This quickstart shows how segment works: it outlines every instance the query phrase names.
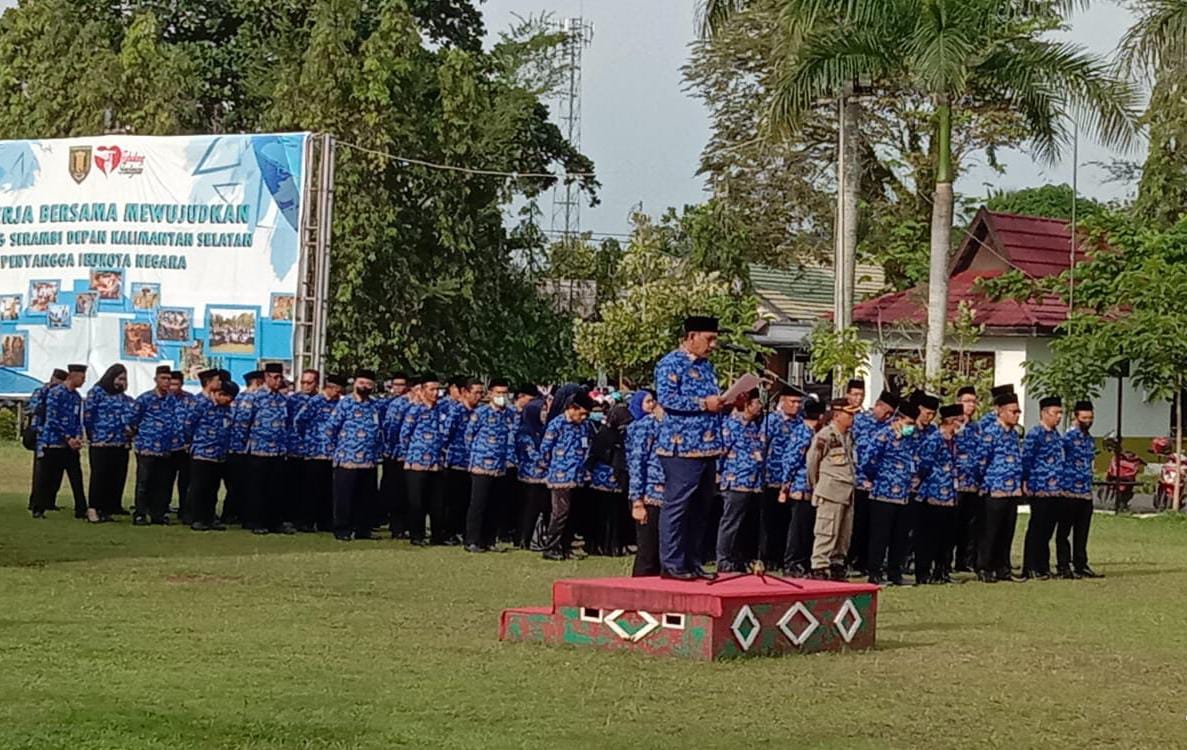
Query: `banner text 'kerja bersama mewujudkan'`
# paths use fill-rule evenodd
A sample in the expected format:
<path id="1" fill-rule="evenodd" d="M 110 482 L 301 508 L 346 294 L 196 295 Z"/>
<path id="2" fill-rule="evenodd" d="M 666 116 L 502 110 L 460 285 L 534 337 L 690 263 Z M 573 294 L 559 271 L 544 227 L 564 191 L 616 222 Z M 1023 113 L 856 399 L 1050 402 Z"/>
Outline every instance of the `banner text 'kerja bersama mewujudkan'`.
<path id="1" fill-rule="evenodd" d="M 184 372 L 191 385 L 202 368 L 223 367 L 238 377 L 265 361 L 292 362 L 293 318 L 298 280 L 306 134 L 146 137 L 114 135 L 88 138 L 0 142 L 0 367 L 7 368 L 6 382 L 29 386 L 69 363 L 87 362 L 92 384 L 107 366 L 120 361 L 128 367 L 132 394 L 150 388 L 156 365 L 167 363 Z"/>

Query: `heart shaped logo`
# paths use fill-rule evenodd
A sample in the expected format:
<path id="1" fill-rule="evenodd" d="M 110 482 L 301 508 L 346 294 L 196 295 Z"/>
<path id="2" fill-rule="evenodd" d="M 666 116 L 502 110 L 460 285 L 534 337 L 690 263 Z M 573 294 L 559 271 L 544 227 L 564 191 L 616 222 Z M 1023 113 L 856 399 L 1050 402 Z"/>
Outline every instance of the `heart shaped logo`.
<path id="1" fill-rule="evenodd" d="M 118 167 L 122 159 L 122 150 L 117 146 L 99 146 L 95 148 L 94 163 L 107 176 Z"/>

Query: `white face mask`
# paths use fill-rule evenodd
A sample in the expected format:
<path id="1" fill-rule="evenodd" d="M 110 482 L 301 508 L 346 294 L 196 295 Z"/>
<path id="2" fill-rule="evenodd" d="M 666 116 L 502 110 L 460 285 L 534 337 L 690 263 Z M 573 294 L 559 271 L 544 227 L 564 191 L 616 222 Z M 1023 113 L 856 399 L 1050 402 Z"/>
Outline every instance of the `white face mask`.
<path id="1" fill-rule="evenodd" d="M 497 395 L 492 398 L 492 403 L 496 406 L 501 408 L 506 406 L 507 402 L 507 397 L 503 395 Z"/>

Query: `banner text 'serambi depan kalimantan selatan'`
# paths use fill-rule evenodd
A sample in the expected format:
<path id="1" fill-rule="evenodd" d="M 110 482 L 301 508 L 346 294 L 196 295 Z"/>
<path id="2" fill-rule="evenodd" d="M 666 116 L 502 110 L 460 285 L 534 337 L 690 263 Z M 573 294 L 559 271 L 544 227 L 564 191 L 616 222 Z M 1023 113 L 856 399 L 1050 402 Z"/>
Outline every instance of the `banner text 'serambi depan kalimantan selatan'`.
<path id="1" fill-rule="evenodd" d="M 156 365 L 171 364 L 193 385 L 199 370 L 221 366 L 239 377 L 265 361 L 292 362 L 295 303 L 298 284 L 306 133 L 280 134 L 153 137 L 120 135 L 52 140 L 0 141 L 0 367 L 10 370 L 8 381 L 32 385 L 69 363 L 88 363 L 90 384 L 111 364 L 122 362 L 129 370 L 129 393 L 150 389 Z"/>

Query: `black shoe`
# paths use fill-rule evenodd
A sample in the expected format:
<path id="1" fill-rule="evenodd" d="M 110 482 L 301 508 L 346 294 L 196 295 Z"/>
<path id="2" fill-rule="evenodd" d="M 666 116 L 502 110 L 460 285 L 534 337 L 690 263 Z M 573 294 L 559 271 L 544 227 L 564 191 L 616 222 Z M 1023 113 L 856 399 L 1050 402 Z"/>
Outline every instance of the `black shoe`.
<path id="1" fill-rule="evenodd" d="M 976 575 L 978 581 L 985 583 L 993 583 L 997 582 L 997 576 L 991 571 L 978 571 Z"/>
<path id="2" fill-rule="evenodd" d="M 221 520 L 224 524 L 229 526 L 233 525 L 237 525 L 241 523 L 241 519 L 239 517 L 232 515 L 224 515 Z"/>
<path id="3" fill-rule="evenodd" d="M 410 539 L 410 545 L 418 547 L 426 547 L 430 546 L 428 541 L 422 538 L 418 539 Z"/>
<path id="4" fill-rule="evenodd" d="M 471 544 L 467 544 L 464 548 L 465 552 L 470 553 L 484 553 L 487 551 L 486 548 L 477 545 Z"/>
<path id="5" fill-rule="evenodd" d="M 711 572 L 707 571 L 702 568 L 693 571 L 693 576 L 700 579 L 712 581 L 717 579 L 718 575 L 716 572 Z"/>
<path id="6" fill-rule="evenodd" d="M 942 575 L 935 577 L 931 579 L 930 583 L 935 584 L 953 584 L 957 582 L 948 574 L 946 573 Z"/>
<path id="7" fill-rule="evenodd" d="M 74 518 L 78 520 L 86 520 L 87 514 L 85 510 L 81 511 L 76 510 L 74 513 Z"/>
<path id="8" fill-rule="evenodd" d="M 55 504 L 56 505 L 52 505 L 47 508 L 48 511 L 56 512 L 61 510 L 61 507 Z"/>
<path id="9" fill-rule="evenodd" d="M 698 580 L 698 577 L 696 573 L 684 571 L 670 571 L 662 570 L 660 576 L 662 578 L 675 580 L 688 581 Z"/>
<path id="10" fill-rule="evenodd" d="M 126 516 L 131 515 L 130 511 L 125 508 L 121 507 L 113 511 L 109 514 L 115 516 Z"/>
<path id="11" fill-rule="evenodd" d="M 224 531 L 228 528 L 222 522 L 216 519 L 209 525 L 210 530 L 217 531 Z"/>
<path id="12" fill-rule="evenodd" d="M 288 522 L 283 522 L 280 526 L 275 532 L 287 535 L 293 535 L 297 533 L 296 527 L 292 523 Z"/>
<path id="13" fill-rule="evenodd" d="M 876 585 L 883 585 L 886 581 L 879 575 L 870 575 L 867 579 L 868 583 Z"/>
<path id="14" fill-rule="evenodd" d="M 192 517 L 188 515 L 184 515 L 179 517 L 179 521 L 181 525 L 186 526 L 192 525 L 193 521 Z"/>
<path id="15" fill-rule="evenodd" d="M 964 573 L 973 572 L 972 568 L 965 565 L 957 565 L 954 570 L 959 573 Z"/>
<path id="16" fill-rule="evenodd" d="M 914 585 L 926 585 L 931 583 L 935 580 L 927 576 L 921 575 L 915 575 Z"/>
<path id="17" fill-rule="evenodd" d="M 452 537 L 447 539 L 442 542 L 442 546 L 461 546 L 462 542 L 457 539 Z"/>
<path id="18" fill-rule="evenodd" d="M 334 537 L 337 541 L 348 542 L 352 541 L 352 535 L 348 533 L 347 534 L 339 533 L 335 533 Z"/>
<path id="19" fill-rule="evenodd" d="M 149 520 L 144 516 L 139 516 L 134 516 L 133 521 L 133 526 L 149 526 Z"/>
<path id="20" fill-rule="evenodd" d="M 46 518 L 44 511 L 32 511 L 32 518 L 42 520 Z"/>
<path id="21" fill-rule="evenodd" d="M 564 553 L 554 550 L 548 550 L 542 553 L 543 559 L 553 561 L 562 561 L 566 559 L 566 555 Z"/>
<path id="22" fill-rule="evenodd" d="M 270 530 L 264 527 L 259 527 L 251 529 L 252 534 L 257 535 L 266 535 L 270 534 Z"/>
<path id="23" fill-rule="evenodd" d="M 297 527 L 297 531 L 301 533 L 315 533 L 316 530 L 313 524 L 303 524 Z"/>
<path id="24" fill-rule="evenodd" d="M 890 577 L 887 581 L 888 585 L 897 587 L 901 586 L 905 586 L 906 584 L 902 576 L 896 576 L 894 577 Z"/>
<path id="25" fill-rule="evenodd" d="M 1047 581 L 1052 579 L 1052 575 L 1050 571 L 1039 571 L 1032 573 L 1034 579 L 1041 581 Z"/>
<path id="26" fill-rule="evenodd" d="M 1092 579 L 1105 577 L 1101 574 L 1097 573 L 1087 566 L 1075 571 L 1075 574 L 1080 578 L 1087 578 Z"/>
<path id="27" fill-rule="evenodd" d="M 846 581 L 848 577 L 847 568 L 843 565 L 838 565 L 836 566 L 831 566 L 828 570 L 826 578 L 829 580 L 836 582 L 842 582 Z"/>
<path id="28" fill-rule="evenodd" d="M 191 530 L 196 531 L 202 532 L 211 530 L 211 526 L 203 522 L 194 522 L 190 524 Z"/>
<path id="29" fill-rule="evenodd" d="M 151 525 L 161 525 L 165 526 L 170 525 L 170 521 L 168 516 L 157 518 L 151 518 Z"/>

